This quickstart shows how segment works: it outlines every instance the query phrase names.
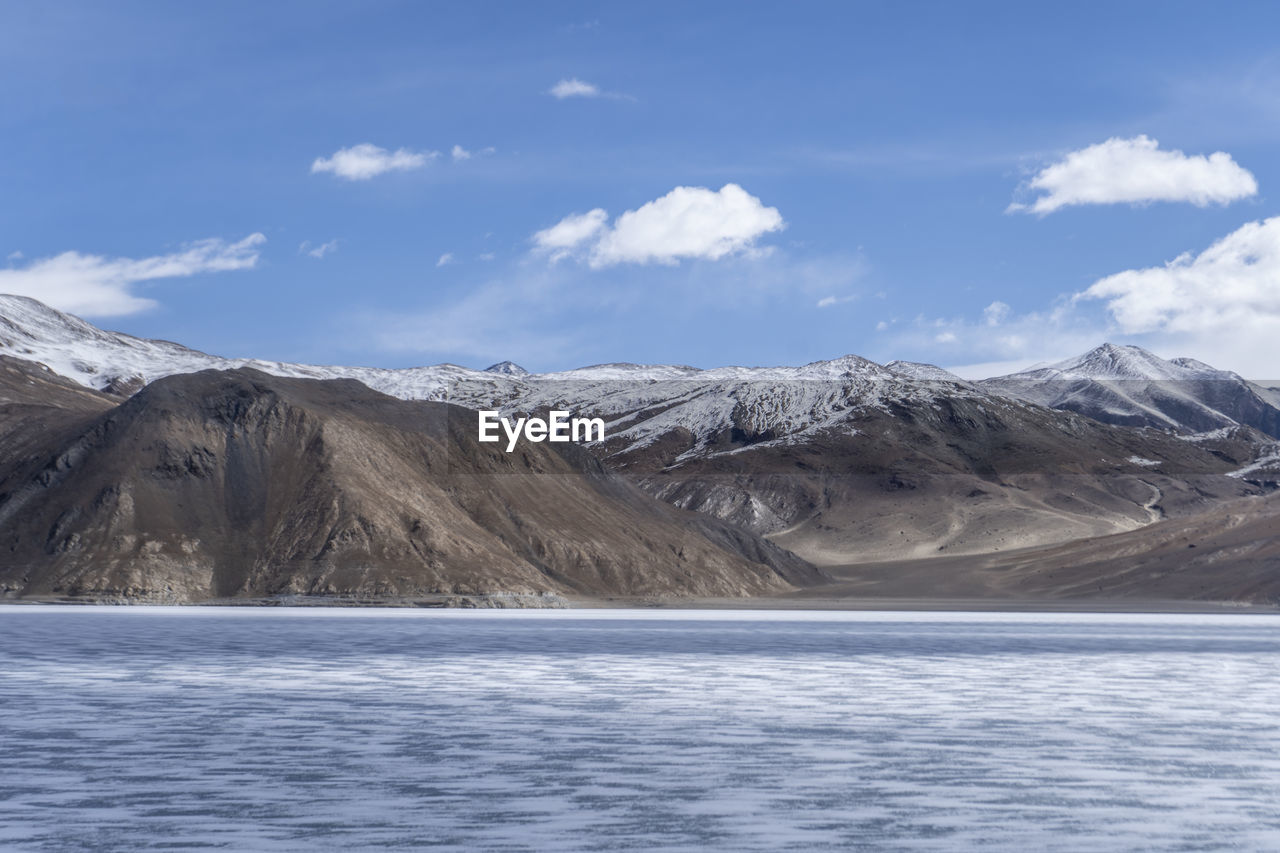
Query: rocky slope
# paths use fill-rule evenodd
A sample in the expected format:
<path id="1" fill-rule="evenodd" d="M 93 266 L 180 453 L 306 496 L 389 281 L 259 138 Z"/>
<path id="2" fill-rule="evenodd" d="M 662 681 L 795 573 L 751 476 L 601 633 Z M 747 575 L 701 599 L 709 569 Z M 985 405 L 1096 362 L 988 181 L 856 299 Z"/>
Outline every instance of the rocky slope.
<path id="1" fill-rule="evenodd" d="M 474 413 L 443 403 L 398 401 L 350 381 L 295 380 L 240 370 L 175 376 L 152 383 L 120 405 L 67 387 L 64 427 L 0 464 L 0 585 L 6 596 L 37 595 L 176 601 L 299 594 L 399 598 L 430 594 L 525 593 L 651 596 L 764 594 L 819 579 L 809 565 L 742 530 L 662 504 L 605 470 L 595 458 L 575 448 L 531 444 L 510 455 L 476 440 Z"/>

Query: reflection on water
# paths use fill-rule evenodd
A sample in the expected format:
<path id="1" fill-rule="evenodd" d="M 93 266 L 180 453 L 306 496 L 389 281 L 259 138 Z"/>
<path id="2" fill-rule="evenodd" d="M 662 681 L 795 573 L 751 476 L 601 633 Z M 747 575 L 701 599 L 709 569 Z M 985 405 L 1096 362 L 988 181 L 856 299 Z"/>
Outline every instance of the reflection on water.
<path id="1" fill-rule="evenodd" d="M 212 848 L 270 850 L 401 848 L 525 850 L 669 849 L 682 850 L 960 849 L 1059 850 L 1280 849 L 1280 622 L 1266 616 L 1167 616 L 626 612 L 469 612 L 0 607 L 0 848 L 58 850 Z"/>

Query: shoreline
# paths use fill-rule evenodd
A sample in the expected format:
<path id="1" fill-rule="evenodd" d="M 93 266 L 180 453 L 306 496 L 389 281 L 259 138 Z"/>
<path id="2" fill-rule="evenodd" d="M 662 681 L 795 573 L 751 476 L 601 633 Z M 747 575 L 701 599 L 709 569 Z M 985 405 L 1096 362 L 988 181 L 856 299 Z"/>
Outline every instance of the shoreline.
<path id="1" fill-rule="evenodd" d="M 513 601 L 510 596 L 418 596 L 411 599 L 289 596 L 289 600 L 269 599 L 220 599 L 196 602 L 162 601 L 141 599 L 38 596 L 0 600 L 0 608 L 40 606 L 55 606 L 72 608 L 159 607 L 338 610 L 384 609 L 460 611 L 475 610 L 616 610 L 808 612 L 899 612 L 1165 614 L 1280 614 L 1280 604 L 1242 602 L 1145 599 L 1015 599 L 948 597 L 827 597 L 790 594 L 782 597 L 746 598 L 555 597 L 544 602 Z"/>

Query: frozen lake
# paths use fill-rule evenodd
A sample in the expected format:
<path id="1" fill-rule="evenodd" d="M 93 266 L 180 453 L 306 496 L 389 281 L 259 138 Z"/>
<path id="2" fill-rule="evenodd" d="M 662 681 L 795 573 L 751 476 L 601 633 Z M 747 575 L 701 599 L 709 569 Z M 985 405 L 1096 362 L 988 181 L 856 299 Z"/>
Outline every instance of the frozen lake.
<path id="1" fill-rule="evenodd" d="M 0 848 L 19 850 L 231 849 L 664 850 L 1124 850 L 1280 849 L 1280 620 L 1265 616 L 614 611 L 463 611 L 0 607 Z"/>

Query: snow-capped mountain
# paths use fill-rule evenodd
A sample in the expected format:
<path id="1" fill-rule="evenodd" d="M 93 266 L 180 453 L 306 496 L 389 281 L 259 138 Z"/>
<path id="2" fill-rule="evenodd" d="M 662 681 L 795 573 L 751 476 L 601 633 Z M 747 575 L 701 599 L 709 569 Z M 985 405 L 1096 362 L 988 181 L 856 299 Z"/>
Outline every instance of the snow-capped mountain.
<path id="1" fill-rule="evenodd" d="M 161 377 L 210 369 L 229 370 L 247 366 L 277 376 L 322 379 L 353 378 L 376 390 L 403 399 L 443 400 L 452 384 L 462 378 L 499 384 L 507 380 L 503 374 L 472 370 L 450 364 L 396 370 L 375 368 L 305 365 L 245 358 L 222 358 L 167 341 L 147 339 L 102 330 L 82 320 L 27 297 L 0 294 L 0 354 L 42 363 L 57 373 L 91 388 L 126 395 Z"/>
<path id="2" fill-rule="evenodd" d="M 508 413 L 561 408 L 606 418 L 609 454 L 621 458 L 680 434 L 680 458 L 733 451 L 763 442 L 794 442 L 848 420 L 851 412 L 928 404 L 940 394 L 994 404 L 1010 398 L 1083 414 L 1108 423 L 1152 426 L 1196 432 L 1243 424 L 1280 436 L 1280 411 L 1262 396 L 1266 393 L 1235 375 L 1189 359 L 1165 360 L 1137 347 L 1106 344 L 1074 360 L 972 384 L 934 365 L 895 361 L 883 366 L 854 355 L 792 367 L 726 367 L 700 369 L 684 365 L 605 364 L 536 375 L 507 360 L 480 371 L 449 364 L 400 369 L 309 365 L 210 355 L 169 341 L 144 339 L 105 330 L 27 297 L 0 295 L 0 354 L 45 364 L 58 374 L 95 389 L 126 395 L 161 377 L 210 369 L 253 368 L 277 376 L 322 379 L 355 379 L 380 392 L 403 399 L 446 400 L 475 408 L 499 408 Z"/>
<path id="3" fill-rule="evenodd" d="M 1252 384 L 1233 372 L 1220 370 L 1190 358 L 1163 359 L 1139 347 L 1105 344 L 1077 357 L 1051 365 L 978 382 L 984 390 L 1060 409 L 1078 412 L 1103 422 L 1129 426 L 1145 426 L 1195 433 L 1236 425 L 1251 426 L 1271 436 L 1280 436 L 1280 408 L 1273 404 L 1269 390 Z"/>
<path id="4" fill-rule="evenodd" d="M 961 377 L 935 365 L 915 362 L 895 360 L 887 363 L 885 366 L 887 370 L 901 376 L 918 379 L 961 383 L 965 381 Z"/>
<path id="5" fill-rule="evenodd" d="M 484 372 L 512 376 L 523 376 L 528 375 L 529 371 L 517 364 L 508 360 L 503 361 L 486 367 Z"/>
<path id="6" fill-rule="evenodd" d="M 1080 413 L 1107 423 L 1201 432 L 1237 425 L 1252 426 L 1272 436 L 1280 436 L 1280 409 L 1270 401 L 1270 393 L 1233 374 L 1187 358 L 1166 360 L 1138 347 L 1106 344 L 1072 360 L 971 384 L 937 366 L 897 360 L 883 366 L 854 355 L 793 367 L 727 367 L 700 369 L 683 365 L 604 364 L 536 375 L 507 360 L 480 371 L 449 364 L 400 369 L 314 365 L 214 356 L 168 341 L 144 339 L 105 330 L 27 297 L 0 295 L 0 354 L 42 363 L 57 373 L 94 389 L 126 395 L 161 377 L 204 370 L 249 367 L 277 376 L 322 379 L 355 379 L 376 390 L 403 399 L 448 400 L 464 405 L 518 411 L 564 408 L 609 418 L 610 449 L 615 455 L 640 449 L 679 429 L 694 436 L 684 455 L 733 450 L 720 437 L 726 430 L 752 442 L 780 441 L 834 425 L 852 409 L 880 408 L 929 400 L 942 391 L 949 395 L 1009 398 Z"/>
<path id="7" fill-rule="evenodd" d="M 1197 360 L 1188 358 L 1164 359 L 1140 347 L 1105 343 L 1079 356 L 1046 366 L 1027 370 L 1001 379 L 1018 378 L 1041 380 L 1150 381 L 1185 381 L 1207 379 L 1239 378 L 1235 373 L 1219 370 Z"/>
<path id="8" fill-rule="evenodd" d="M 281 377 L 357 380 L 376 390 L 405 400 L 439 400 L 514 414 L 560 409 L 606 419 L 606 439 L 591 449 L 603 462 L 668 502 L 762 532 L 817 564 L 980 551 L 1125 530 L 1217 500 L 1263 490 L 1256 477 L 1226 477 L 1276 451 L 1273 445 L 1238 436 L 1189 441 L 1163 432 L 1122 429 L 1043 405 L 1034 395 L 1065 382 L 1112 391 L 1116 383 L 1178 384 L 1195 375 L 1212 387 L 1238 388 L 1196 362 L 1163 362 L 1141 351 L 1105 347 L 1081 360 L 990 383 L 967 383 L 932 365 L 898 362 L 883 366 L 854 355 L 793 367 L 723 367 L 705 370 L 679 365 L 604 364 L 553 373 L 530 374 L 507 362 L 479 371 L 450 364 L 404 369 L 314 366 L 212 356 L 172 343 L 107 332 L 28 298 L 0 296 L 0 355 L 38 362 L 84 385 L 125 396 L 158 378 L 210 369 L 250 368 Z M 1223 426 L 1225 401 L 1210 410 L 1204 388 L 1185 400 L 1215 414 L 1204 429 Z M 1115 404 L 1137 405 L 1132 394 Z"/>
<path id="9" fill-rule="evenodd" d="M 683 365 L 604 364 L 536 375 L 507 360 L 480 371 L 449 364 L 401 369 L 308 365 L 210 355 L 167 341 L 145 339 L 105 330 L 27 297 L 0 295 L 0 354 L 44 364 L 57 373 L 92 388 L 126 396 L 158 378 L 208 369 L 227 370 L 246 367 L 286 378 L 355 379 L 380 392 L 403 399 L 445 400 L 476 408 L 498 407 L 508 412 L 563 408 L 608 418 L 611 449 L 620 452 L 642 448 L 675 430 L 685 430 L 696 437 L 686 450 L 691 453 L 707 450 L 726 429 L 756 440 L 780 439 L 827 426 L 852 407 L 883 406 L 909 395 L 932 392 L 916 387 L 920 381 L 959 381 L 939 368 L 921 364 L 894 371 L 854 355 L 795 367 L 723 367 L 705 370 Z"/>

